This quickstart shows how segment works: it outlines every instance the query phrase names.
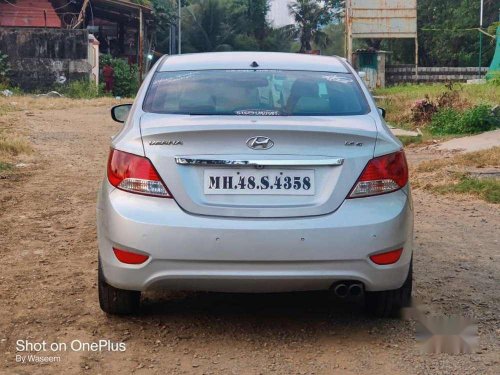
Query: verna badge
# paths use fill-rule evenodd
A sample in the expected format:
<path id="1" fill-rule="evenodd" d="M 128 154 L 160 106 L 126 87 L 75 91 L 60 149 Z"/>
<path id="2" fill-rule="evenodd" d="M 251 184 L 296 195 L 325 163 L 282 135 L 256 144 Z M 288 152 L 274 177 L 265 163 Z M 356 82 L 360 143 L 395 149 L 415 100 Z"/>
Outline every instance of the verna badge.
<path id="1" fill-rule="evenodd" d="M 266 150 L 272 148 L 274 145 L 274 143 L 270 138 L 262 136 L 255 136 L 257 137 L 252 137 L 248 139 L 246 143 L 249 148 L 256 150 Z"/>
<path id="2" fill-rule="evenodd" d="M 158 140 L 154 141 L 150 141 L 149 144 L 149 145 L 154 146 L 162 145 L 171 146 L 183 145 L 183 141 L 177 140 Z"/>

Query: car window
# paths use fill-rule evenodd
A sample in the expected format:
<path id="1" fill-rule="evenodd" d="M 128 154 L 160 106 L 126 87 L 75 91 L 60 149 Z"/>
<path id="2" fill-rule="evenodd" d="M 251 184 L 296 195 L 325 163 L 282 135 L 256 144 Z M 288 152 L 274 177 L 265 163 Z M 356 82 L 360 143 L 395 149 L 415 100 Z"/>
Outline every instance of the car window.
<path id="1" fill-rule="evenodd" d="M 145 112 L 199 115 L 225 115 L 298 116 L 303 115 L 320 116 L 353 115 L 366 114 L 369 110 L 364 94 L 351 74 L 322 72 L 261 70 L 206 70 L 198 71 L 159 72 L 155 74 L 147 93 L 144 105 Z"/>

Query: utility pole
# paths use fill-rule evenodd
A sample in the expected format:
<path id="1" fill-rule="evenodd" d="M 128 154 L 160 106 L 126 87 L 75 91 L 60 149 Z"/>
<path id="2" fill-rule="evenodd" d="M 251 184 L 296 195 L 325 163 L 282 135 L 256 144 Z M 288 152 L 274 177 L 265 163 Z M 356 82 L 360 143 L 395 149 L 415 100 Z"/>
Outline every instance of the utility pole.
<path id="1" fill-rule="evenodd" d="M 181 0 L 178 0 L 178 54 L 180 54 L 182 53 L 181 44 Z"/>
<path id="2" fill-rule="evenodd" d="M 139 82 L 142 83 L 143 73 L 143 69 L 144 47 L 143 43 L 144 33 L 143 35 L 144 31 L 143 32 L 144 25 L 142 8 L 139 8 L 139 33 L 138 54 L 138 60 L 139 78 Z"/>
<path id="3" fill-rule="evenodd" d="M 484 0 L 481 0 L 480 7 L 480 21 L 479 28 L 481 29 L 479 33 L 479 60 L 478 75 L 480 79 L 481 77 L 482 57 L 482 43 L 483 35 L 482 31 L 483 23 Z"/>

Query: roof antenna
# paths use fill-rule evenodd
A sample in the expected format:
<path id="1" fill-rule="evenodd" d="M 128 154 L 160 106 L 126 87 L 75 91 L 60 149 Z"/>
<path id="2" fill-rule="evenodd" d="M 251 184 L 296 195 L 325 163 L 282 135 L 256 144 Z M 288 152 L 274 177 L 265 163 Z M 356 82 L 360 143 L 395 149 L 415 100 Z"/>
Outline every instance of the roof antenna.
<path id="1" fill-rule="evenodd" d="M 255 61 L 254 61 L 249 65 L 254 68 L 255 68 L 259 66 L 259 64 Z"/>

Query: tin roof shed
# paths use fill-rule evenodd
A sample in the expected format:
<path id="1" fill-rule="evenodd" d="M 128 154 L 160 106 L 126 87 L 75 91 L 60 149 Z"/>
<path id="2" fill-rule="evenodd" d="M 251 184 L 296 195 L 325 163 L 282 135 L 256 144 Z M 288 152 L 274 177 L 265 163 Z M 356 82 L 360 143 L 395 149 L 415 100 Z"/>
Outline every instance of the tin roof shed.
<path id="1" fill-rule="evenodd" d="M 61 21 L 52 4 L 49 0 L 16 0 L 15 2 L 8 0 L 0 0 L 0 26 L 15 27 L 35 27 L 58 28 L 62 26 Z"/>

